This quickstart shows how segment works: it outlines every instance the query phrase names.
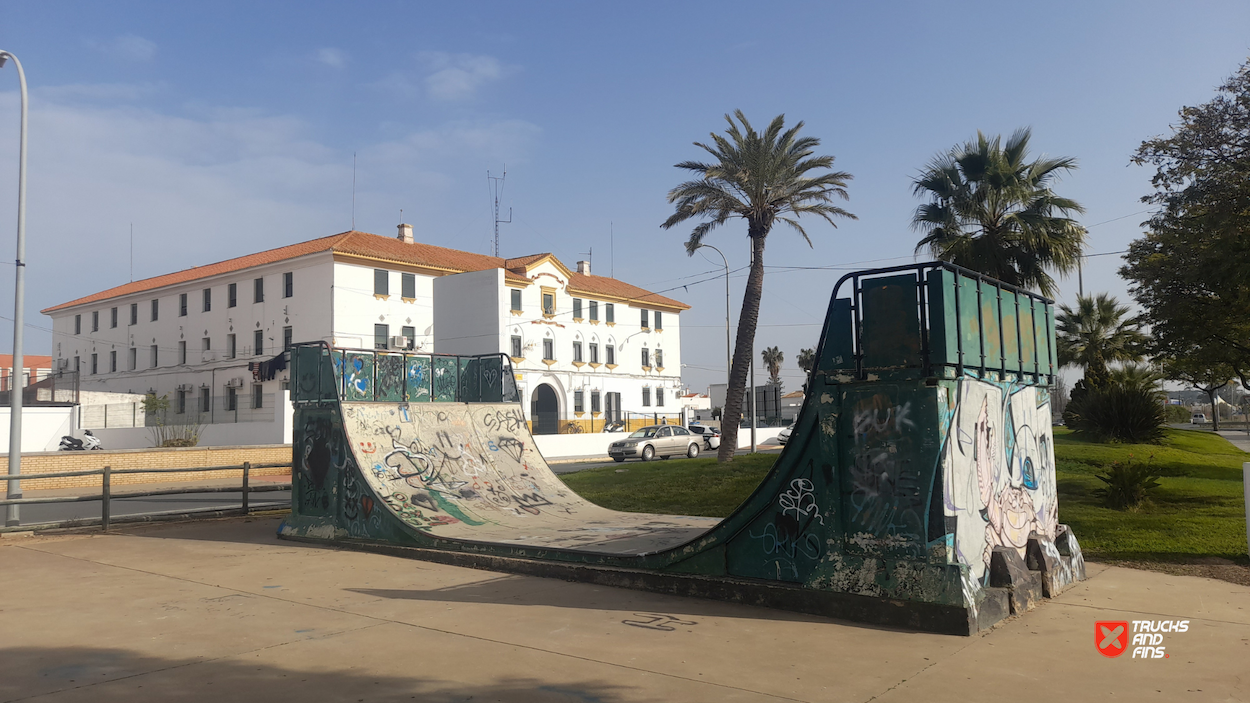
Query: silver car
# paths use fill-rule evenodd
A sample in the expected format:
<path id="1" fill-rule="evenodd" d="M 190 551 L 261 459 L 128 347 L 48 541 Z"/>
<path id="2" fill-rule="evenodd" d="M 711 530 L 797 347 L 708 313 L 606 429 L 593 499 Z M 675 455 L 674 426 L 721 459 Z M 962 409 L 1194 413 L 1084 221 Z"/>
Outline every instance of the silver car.
<path id="1" fill-rule="evenodd" d="M 701 436 L 691 434 L 685 427 L 669 425 L 657 425 L 642 428 L 634 432 L 624 439 L 611 443 L 608 450 L 609 456 L 619 463 L 628 458 L 638 458 L 645 462 L 657 457 L 667 459 L 672 456 L 684 456 L 695 459 L 700 453 Z"/>

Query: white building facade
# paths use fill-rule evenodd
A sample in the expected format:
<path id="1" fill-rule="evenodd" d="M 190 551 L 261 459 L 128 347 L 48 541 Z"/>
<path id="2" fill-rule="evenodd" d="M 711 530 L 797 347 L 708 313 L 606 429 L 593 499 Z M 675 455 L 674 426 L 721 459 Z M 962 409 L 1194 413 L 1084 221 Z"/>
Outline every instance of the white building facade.
<path id="1" fill-rule="evenodd" d="M 679 314 L 689 306 L 610 278 L 571 271 L 550 253 L 508 260 L 414 242 L 409 225 L 401 225 L 398 238 L 349 232 L 124 285 L 44 310 L 53 320 L 53 370 L 79 370 L 81 390 L 155 394 L 170 399 L 167 422 L 208 424 L 272 419 L 288 379 L 281 353 L 290 343 L 322 340 L 342 348 L 385 348 L 459 354 L 505 353 L 512 357 L 524 403 L 537 432 L 599 431 L 604 422 L 628 415 L 677 413 L 680 363 Z"/>

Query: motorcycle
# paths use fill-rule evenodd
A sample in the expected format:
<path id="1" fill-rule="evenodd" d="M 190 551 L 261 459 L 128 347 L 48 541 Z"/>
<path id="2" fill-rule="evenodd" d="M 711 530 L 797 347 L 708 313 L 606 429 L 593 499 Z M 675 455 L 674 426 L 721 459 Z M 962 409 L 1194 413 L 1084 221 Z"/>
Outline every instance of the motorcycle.
<path id="1" fill-rule="evenodd" d="M 625 428 L 624 427 L 624 423 L 619 421 L 611 423 L 604 427 L 603 432 L 608 433 L 623 432 Z"/>
<path id="2" fill-rule="evenodd" d="M 84 430 L 84 439 L 80 440 L 72 436 L 62 436 L 59 445 L 59 450 L 64 451 L 93 450 L 102 450 L 102 443 L 99 438 L 95 437 L 90 430 Z"/>

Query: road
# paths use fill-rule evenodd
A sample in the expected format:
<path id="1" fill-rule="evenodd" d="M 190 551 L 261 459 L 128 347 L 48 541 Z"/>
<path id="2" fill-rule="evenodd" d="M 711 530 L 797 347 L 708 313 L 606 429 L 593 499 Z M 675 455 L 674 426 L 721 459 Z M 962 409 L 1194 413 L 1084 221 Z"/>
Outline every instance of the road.
<path id="1" fill-rule="evenodd" d="M 125 499 L 114 499 L 111 503 L 111 515 L 115 518 L 127 515 L 171 511 L 209 508 L 236 509 L 241 506 L 241 492 L 222 492 L 218 493 L 200 493 Z M 32 524 L 82 519 L 99 519 L 101 515 L 101 501 L 70 503 L 27 504 L 21 506 L 21 520 L 23 524 Z M 254 492 L 250 495 L 250 503 L 254 506 L 261 503 L 278 502 L 290 503 L 290 491 Z M 48 496 L 52 492 L 38 491 L 27 491 L 24 497 L 31 498 Z M 142 486 L 126 486 L 127 491 L 143 491 Z M 86 494 L 91 491 L 84 489 L 76 493 Z"/>

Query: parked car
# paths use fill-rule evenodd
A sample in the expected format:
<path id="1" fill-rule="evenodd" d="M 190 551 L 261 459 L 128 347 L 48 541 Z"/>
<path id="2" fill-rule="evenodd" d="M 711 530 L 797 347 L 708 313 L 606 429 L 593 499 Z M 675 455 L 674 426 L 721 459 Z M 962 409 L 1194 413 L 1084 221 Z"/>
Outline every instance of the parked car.
<path id="1" fill-rule="evenodd" d="M 777 437 L 779 443 L 783 445 L 787 444 L 788 440 L 789 440 L 794 429 L 795 425 L 793 423 L 781 430 Z"/>
<path id="2" fill-rule="evenodd" d="M 693 434 L 683 426 L 656 425 L 642 428 L 629 435 L 626 439 L 614 442 L 609 446 L 608 455 L 619 463 L 628 458 L 639 458 L 643 461 L 649 461 L 656 457 L 667 459 L 672 456 L 685 456 L 689 458 L 696 458 L 700 451 L 701 437 Z"/>
<path id="3" fill-rule="evenodd" d="M 1207 419 L 1204 413 L 1194 413 L 1191 418 L 1191 424 L 1203 424 L 1207 422 Z"/>
<path id="4" fill-rule="evenodd" d="M 706 426 L 695 424 L 687 425 L 687 428 L 692 434 L 701 436 L 703 440 L 703 448 L 709 450 L 718 449 L 720 445 L 720 433 L 718 429 Z"/>

